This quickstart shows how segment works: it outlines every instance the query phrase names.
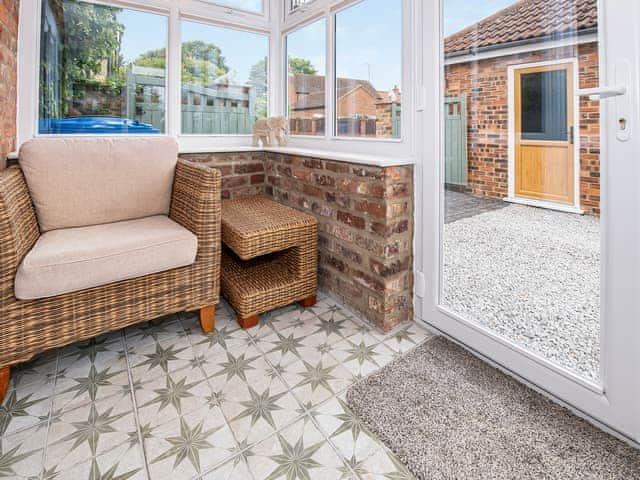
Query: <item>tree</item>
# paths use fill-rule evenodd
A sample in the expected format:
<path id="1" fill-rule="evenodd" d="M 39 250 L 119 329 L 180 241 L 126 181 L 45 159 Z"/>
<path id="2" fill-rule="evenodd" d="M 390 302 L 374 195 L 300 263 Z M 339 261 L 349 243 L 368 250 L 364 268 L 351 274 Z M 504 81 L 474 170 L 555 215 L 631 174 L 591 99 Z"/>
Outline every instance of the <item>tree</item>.
<path id="1" fill-rule="evenodd" d="M 267 56 L 251 67 L 248 84 L 254 89 L 256 99 L 255 112 L 256 118 L 262 118 L 267 116 L 267 111 L 268 107 L 267 103 L 268 77 L 267 67 L 268 63 Z"/>
<path id="2" fill-rule="evenodd" d="M 64 43 L 65 74 L 67 78 L 75 81 L 92 79 L 96 75 L 102 72 L 105 60 L 108 68 L 107 74 L 120 74 L 122 59 L 120 54 L 121 38 L 126 27 L 116 19 L 120 9 L 81 2 L 66 2 L 64 6 Z"/>
<path id="3" fill-rule="evenodd" d="M 218 77 L 226 74 L 230 70 L 226 63 L 226 58 L 222 55 L 219 47 L 212 43 L 206 43 L 199 40 L 184 42 L 182 45 L 182 67 L 181 78 L 184 83 L 194 83 L 205 86 L 209 85 Z M 148 51 L 140 55 L 134 62 L 135 66 L 165 69 L 166 60 L 166 49 L 160 49 Z"/>
<path id="4" fill-rule="evenodd" d="M 307 74 L 314 75 L 318 72 L 316 68 L 312 65 L 311 60 L 294 57 L 289 57 L 288 61 L 289 69 L 290 73 L 297 74 Z"/>

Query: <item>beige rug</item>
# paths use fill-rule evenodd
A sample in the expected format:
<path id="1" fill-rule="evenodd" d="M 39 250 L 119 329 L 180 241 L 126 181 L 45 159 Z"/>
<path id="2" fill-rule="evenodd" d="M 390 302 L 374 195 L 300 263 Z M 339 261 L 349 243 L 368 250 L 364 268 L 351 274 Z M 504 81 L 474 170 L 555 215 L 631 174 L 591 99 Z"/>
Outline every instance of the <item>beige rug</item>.
<path id="1" fill-rule="evenodd" d="M 369 428 L 421 479 L 640 479 L 640 452 L 596 428 L 468 353 L 453 343 L 438 336 L 351 388 L 347 395 L 349 405 L 364 421 Z"/>

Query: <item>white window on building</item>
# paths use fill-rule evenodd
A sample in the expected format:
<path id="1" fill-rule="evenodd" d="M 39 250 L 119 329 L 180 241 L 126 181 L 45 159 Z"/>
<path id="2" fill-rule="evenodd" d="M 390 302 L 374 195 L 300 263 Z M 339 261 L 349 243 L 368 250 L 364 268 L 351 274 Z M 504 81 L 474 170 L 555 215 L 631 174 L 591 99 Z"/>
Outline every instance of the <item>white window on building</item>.
<path id="1" fill-rule="evenodd" d="M 402 0 L 366 0 L 336 13 L 335 50 L 336 80 L 335 85 L 335 135 L 342 137 L 401 138 L 402 78 Z"/>
<path id="2" fill-rule="evenodd" d="M 293 135 L 325 135 L 326 85 L 326 76 L 325 72 L 326 58 L 325 38 L 326 34 L 326 21 L 322 19 L 303 27 L 289 34 L 286 39 L 287 57 L 287 109 L 290 122 L 290 130 Z"/>
<path id="3" fill-rule="evenodd" d="M 182 24 L 181 109 L 181 132 L 185 135 L 237 135 L 250 134 L 255 120 L 267 116 L 268 106 L 268 63 L 269 41 L 268 36 L 251 32 L 237 30 L 184 20 Z"/>
<path id="4" fill-rule="evenodd" d="M 128 9 L 68 0 L 43 0 L 40 25 L 40 60 L 39 65 L 38 134 L 154 134 L 165 133 L 167 20 L 165 16 Z"/>

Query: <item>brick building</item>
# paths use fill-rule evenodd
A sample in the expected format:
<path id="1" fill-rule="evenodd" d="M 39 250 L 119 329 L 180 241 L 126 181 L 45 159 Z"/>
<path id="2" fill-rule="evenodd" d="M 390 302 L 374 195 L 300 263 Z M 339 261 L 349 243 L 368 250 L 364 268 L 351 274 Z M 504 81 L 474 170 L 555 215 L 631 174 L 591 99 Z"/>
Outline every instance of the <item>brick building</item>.
<path id="1" fill-rule="evenodd" d="M 466 135 L 467 139 L 465 165 L 466 177 L 456 187 L 475 195 L 496 198 L 509 198 L 516 201 L 595 214 L 600 213 L 599 150 L 599 103 L 577 95 L 577 90 L 598 87 L 597 0 L 575 0 L 571 2 L 549 2 L 545 0 L 522 0 L 489 17 L 445 38 L 445 65 L 446 97 L 466 97 Z"/>
<path id="2" fill-rule="evenodd" d="M 338 133 L 354 136 L 380 136 L 391 137 L 400 134 L 394 130 L 392 118 L 394 114 L 400 115 L 401 96 L 399 88 L 395 87 L 392 92 L 379 91 L 367 80 L 344 78 L 337 78 L 336 105 L 338 120 Z M 324 130 L 325 106 L 325 77 L 321 75 L 303 74 L 294 74 L 288 76 L 288 103 L 290 107 L 291 130 L 295 134 L 322 134 Z"/>

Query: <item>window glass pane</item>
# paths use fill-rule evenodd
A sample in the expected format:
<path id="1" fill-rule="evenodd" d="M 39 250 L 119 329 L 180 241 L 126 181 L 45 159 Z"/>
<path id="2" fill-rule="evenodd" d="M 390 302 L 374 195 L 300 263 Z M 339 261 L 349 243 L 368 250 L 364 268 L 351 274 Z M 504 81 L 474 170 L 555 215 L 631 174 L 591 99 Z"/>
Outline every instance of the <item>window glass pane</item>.
<path id="1" fill-rule="evenodd" d="M 263 12 L 263 0 L 203 0 L 208 2 L 232 8 L 242 10 L 261 13 Z"/>
<path id="2" fill-rule="evenodd" d="M 325 38 L 326 25 L 324 20 L 320 20 L 292 33 L 287 36 L 288 80 L 288 111 L 290 120 L 291 134 L 312 135 L 324 135 L 325 131 L 325 43 Z"/>
<path id="3" fill-rule="evenodd" d="M 358 4 L 336 14 L 336 114 L 336 132 L 337 136 L 392 138 L 401 138 L 401 68 L 402 46 L 401 23 L 401 0 L 366 0 Z"/>
<path id="4" fill-rule="evenodd" d="M 133 10 L 65 0 L 43 0 L 40 45 L 39 130 L 40 134 L 131 134 L 160 133 L 165 131 L 165 114 L 167 19 L 163 16 Z"/>
<path id="5" fill-rule="evenodd" d="M 268 86 L 267 82 L 269 41 L 267 36 L 254 33 L 219 27 L 188 21 L 182 21 L 182 134 L 250 134 L 255 120 L 267 116 L 268 98 Z"/>
<path id="6" fill-rule="evenodd" d="M 292 12 L 297 9 L 306 4 L 310 3 L 316 0 L 285 0 L 285 4 L 288 4 L 289 11 Z"/>
<path id="7" fill-rule="evenodd" d="M 521 102 L 522 106 L 521 119 L 522 138 L 528 140 L 567 140 L 567 82 L 566 69 L 554 70 L 520 74 Z"/>
<path id="8" fill-rule="evenodd" d="M 588 90 L 599 86 L 600 57 L 598 1 L 594 0 L 496 0 L 471 3 L 467 0 L 443 0 L 444 108 L 442 197 L 444 202 L 441 231 L 441 305 L 464 320 L 592 382 L 600 383 L 600 324 L 601 260 L 600 195 L 602 172 L 600 166 L 600 102 L 575 94 L 575 87 Z M 562 45 L 549 40 L 562 38 Z"/>

